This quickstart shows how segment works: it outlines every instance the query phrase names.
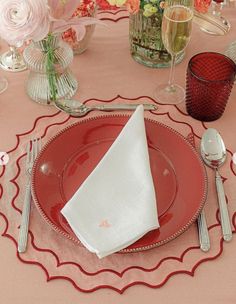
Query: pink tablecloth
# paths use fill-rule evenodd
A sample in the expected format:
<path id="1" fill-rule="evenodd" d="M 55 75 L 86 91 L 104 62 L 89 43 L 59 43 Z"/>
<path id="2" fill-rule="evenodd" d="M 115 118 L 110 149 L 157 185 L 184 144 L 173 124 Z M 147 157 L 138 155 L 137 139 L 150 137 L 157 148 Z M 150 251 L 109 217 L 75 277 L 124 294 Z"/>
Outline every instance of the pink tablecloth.
<path id="1" fill-rule="evenodd" d="M 143 301 L 147 298 L 152 304 L 159 300 L 165 303 L 184 302 L 199 303 L 201 300 L 208 303 L 234 303 L 236 297 L 233 286 L 236 267 L 232 253 L 235 249 L 235 240 L 228 244 L 222 242 L 216 213 L 217 205 L 214 201 L 214 192 L 213 173 L 208 169 L 211 202 L 207 202 L 206 208 L 213 244 L 212 250 L 205 256 L 197 247 L 197 233 L 195 225 L 179 238 L 158 250 L 146 252 L 146 259 L 136 257 L 127 257 L 125 262 L 121 260 L 103 265 L 97 265 L 91 257 L 91 263 L 86 264 L 88 272 L 98 271 L 100 267 L 113 268 L 124 275 L 102 281 L 96 280 L 92 283 L 81 276 L 68 282 L 64 279 L 70 275 L 63 274 L 64 278 L 58 279 L 58 271 L 61 262 L 54 257 L 54 267 L 51 255 L 44 254 L 42 260 L 37 260 L 38 265 L 32 263 L 36 258 L 29 252 L 19 258 L 31 264 L 19 264 L 13 239 L 18 224 L 20 216 L 14 218 L 7 211 L 13 205 L 20 209 L 23 192 L 16 190 L 18 196 L 16 202 L 8 194 L 14 193 L 9 189 L 1 194 L 2 201 L 1 232 L 4 237 L 0 239 L 2 249 L 0 263 L 3 275 L 0 282 L 2 290 L 0 298 L 5 303 L 25 303 L 30 296 L 33 303 L 72 303 L 76 301 L 122 303 Z M 73 69 L 79 81 L 80 87 L 76 97 L 83 101 L 93 103 L 95 99 L 108 102 L 115 98 L 118 102 L 128 100 L 153 102 L 152 94 L 159 80 L 168 76 L 168 70 L 153 70 L 135 63 L 129 55 L 128 44 L 128 24 L 123 11 L 114 16 L 117 22 L 107 21 L 109 28 L 97 28 L 89 49 L 81 56 L 75 58 Z M 9 81 L 9 89 L 0 98 L 2 107 L 0 112 L 1 142 L 0 150 L 10 152 L 11 163 L 20 157 L 19 166 L 22 166 L 24 144 L 31 134 L 44 134 L 45 126 L 57 123 L 48 129 L 47 136 L 51 136 L 65 125 L 73 121 L 64 114 L 58 114 L 55 109 L 41 106 L 34 103 L 26 97 L 23 85 L 27 72 L 16 75 L 5 73 Z M 160 105 L 156 113 L 147 115 L 176 129 L 185 136 L 192 132 L 197 140 L 208 126 L 216 127 L 222 134 L 228 149 L 228 160 L 221 173 L 226 179 L 225 188 L 229 202 L 230 212 L 234 223 L 235 201 L 234 185 L 235 179 L 235 168 L 231 160 L 232 153 L 236 150 L 235 134 L 231 130 L 235 129 L 235 87 L 224 115 L 220 120 L 207 124 L 203 124 L 186 115 L 184 103 L 177 107 Z M 196 26 L 184 60 L 176 69 L 178 82 L 184 86 L 186 64 L 191 56 L 198 52 L 208 50 L 223 52 L 229 42 L 235 39 L 234 21 L 235 11 L 226 11 L 234 29 L 225 37 L 213 37 L 205 35 Z M 120 297 L 113 291 L 105 289 L 91 293 L 89 297 L 78 291 L 78 287 L 84 290 L 91 291 L 96 284 L 110 285 L 121 292 L 138 281 L 159 289 L 152 289 L 140 285 L 130 288 Z M 9 175 L 4 173 L 1 179 L 2 189 L 6 189 L 7 179 L 12 179 L 18 171 L 16 166 L 12 171 L 8 169 Z M 139 269 L 126 270 L 128 266 L 138 266 L 146 269 L 146 272 Z M 39 222 L 37 212 L 33 212 L 32 223 Z M 35 239 L 36 246 L 43 249 L 42 239 Z M 104 14 L 103 19 L 111 19 L 111 14 Z M 32 224 L 32 232 L 40 226 Z M 19 174 L 17 184 L 21 185 L 21 176 Z M 50 283 L 46 285 L 45 274 Z M 54 268 L 55 272 L 50 271 Z"/>

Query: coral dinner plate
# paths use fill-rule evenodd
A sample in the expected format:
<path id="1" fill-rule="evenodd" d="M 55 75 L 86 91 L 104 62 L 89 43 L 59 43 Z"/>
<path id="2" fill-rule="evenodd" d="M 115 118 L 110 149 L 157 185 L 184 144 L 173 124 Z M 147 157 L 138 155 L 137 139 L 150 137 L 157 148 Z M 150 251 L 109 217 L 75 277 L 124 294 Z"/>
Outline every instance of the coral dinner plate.
<path id="1" fill-rule="evenodd" d="M 55 136 L 44 146 L 35 163 L 32 174 L 32 191 L 34 200 L 40 213 L 53 229 L 75 242 L 80 243 L 60 211 L 76 190 L 93 170 L 116 138 L 130 116 L 113 115 L 115 116 L 103 116 L 84 120 L 65 129 Z M 145 119 L 146 130 L 149 149 L 151 167 L 157 198 L 157 205 L 160 223 L 160 228 L 150 232 L 122 252 L 140 251 L 161 245 L 175 238 L 187 229 L 196 219 L 204 204 L 206 197 L 207 182 L 205 170 L 201 160 L 195 150 L 184 137 L 169 127 L 149 119 Z"/>

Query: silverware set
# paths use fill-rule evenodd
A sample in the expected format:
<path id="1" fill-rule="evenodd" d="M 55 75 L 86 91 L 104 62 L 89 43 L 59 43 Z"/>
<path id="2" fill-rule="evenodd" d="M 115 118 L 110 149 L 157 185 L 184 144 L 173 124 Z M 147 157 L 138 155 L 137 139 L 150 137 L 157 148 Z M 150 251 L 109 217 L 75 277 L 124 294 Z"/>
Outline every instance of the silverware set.
<path id="1" fill-rule="evenodd" d="M 201 144 L 201 155 L 203 160 L 208 167 L 212 168 L 215 172 L 216 192 L 217 190 L 218 201 L 220 214 L 221 224 L 223 239 L 226 241 L 230 241 L 232 238 L 232 232 L 227 204 L 226 202 L 224 190 L 222 179 L 219 173 L 219 169 L 224 163 L 226 159 L 226 149 L 223 140 L 218 132 L 212 128 L 208 128 L 204 133 L 202 137 Z"/>
<path id="2" fill-rule="evenodd" d="M 222 234 L 224 240 L 228 242 L 232 239 L 232 230 L 230 222 L 230 218 L 226 201 L 222 179 L 219 173 L 219 167 L 223 165 L 226 159 L 226 149 L 223 140 L 218 132 L 212 128 L 208 128 L 204 133 L 201 140 L 200 149 L 201 156 L 205 164 L 209 167 L 215 170 L 215 177 L 216 189 L 218 200 L 220 215 Z M 203 209 L 198 218 L 198 224 L 199 238 L 200 246 L 201 250 L 207 252 L 210 248 L 210 240 L 206 220 L 205 213 Z"/>

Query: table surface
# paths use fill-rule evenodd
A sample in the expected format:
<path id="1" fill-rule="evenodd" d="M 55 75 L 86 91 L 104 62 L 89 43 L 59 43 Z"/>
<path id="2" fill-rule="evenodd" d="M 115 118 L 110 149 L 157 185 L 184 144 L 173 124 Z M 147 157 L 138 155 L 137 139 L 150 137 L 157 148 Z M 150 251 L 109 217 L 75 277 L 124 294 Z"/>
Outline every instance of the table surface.
<path id="1" fill-rule="evenodd" d="M 20 303 L 49 303 L 132 303 L 177 303 L 235 303 L 236 299 L 235 283 L 236 269 L 235 253 L 236 242 L 235 235 L 232 241 L 224 245 L 223 254 L 217 259 L 198 267 L 193 277 L 182 274 L 174 276 L 160 289 L 153 289 L 143 286 L 134 286 L 128 289 L 121 295 L 111 290 L 105 289 L 88 294 L 80 292 L 72 287 L 67 281 L 58 280 L 48 283 L 45 278 L 45 274 L 37 267 L 24 264 L 17 259 L 10 240 L 6 238 L 0 237 L 0 302 L 5 304 Z M 81 55 L 74 58 L 72 69 L 79 82 L 79 89 L 76 96 L 82 102 L 90 98 L 111 99 L 118 95 L 127 97 L 140 96 L 151 96 L 160 79 L 168 76 L 169 69 L 150 69 L 142 66 L 130 59 L 128 40 L 128 19 L 124 18 L 118 22 L 107 21 L 108 27 L 97 26 L 94 36 L 87 51 Z M 55 108 L 38 105 L 27 97 L 24 91 L 24 83 L 28 72 L 14 74 L 0 71 L 2 75 L 6 76 L 9 82 L 8 90 L 0 96 L 1 109 L 0 114 L 0 132 L 1 136 L 0 151 L 9 151 L 16 143 L 16 134 L 23 133 L 30 129 L 38 116 L 56 113 Z M 215 37 L 207 35 L 194 25 L 191 41 L 187 49 L 185 58 L 181 64 L 176 67 L 176 78 L 180 84 L 185 85 L 185 73 L 188 60 L 192 55 L 204 51 L 211 51 L 224 52 L 229 43 L 236 39 L 236 9 L 225 9 L 225 14 L 231 22 L 232 29 L 225 37 Z M 222 118 L 212 123 L 206 123 L 206 126 L 216 128 L 221 132 L 232 151 L 236 152 L 236 141 L 235 137 L 236 123 L 235 117 L 236 109 L 236 87 L 234 87 L 225 112 Z M 4 229 L 5 225 L 3 220 L 0 216 L 0 234 Z M 186 112 L 184 102 L 177 107 L 182 111 Z M 2 50 L 7 48 L 2 42 Z M 171 106 L 164 106 L 168 110 Z"/>

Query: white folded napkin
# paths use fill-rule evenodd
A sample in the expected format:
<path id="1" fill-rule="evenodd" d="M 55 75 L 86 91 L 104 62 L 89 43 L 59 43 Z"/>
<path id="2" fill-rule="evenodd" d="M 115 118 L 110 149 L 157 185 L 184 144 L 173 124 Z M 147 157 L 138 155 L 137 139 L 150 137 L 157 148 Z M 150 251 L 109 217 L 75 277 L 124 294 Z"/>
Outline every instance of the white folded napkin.
<path id="1" fill-rule="evenodd" d="M 159 227 L 158 217 L 157 212 L 155 191 L 151 174 L 145 128 L 143 111 L 143 107 L 141 104 L 133 114 L 113 144 L 93 171 L 83 183 L 70 200 L 61 211 L 67 220 L 75 234 L 88 250 L 95 253 L 101 258 L 118 251 L 128 246 L 136 241 L 148 232 Z"/>

